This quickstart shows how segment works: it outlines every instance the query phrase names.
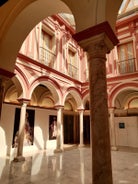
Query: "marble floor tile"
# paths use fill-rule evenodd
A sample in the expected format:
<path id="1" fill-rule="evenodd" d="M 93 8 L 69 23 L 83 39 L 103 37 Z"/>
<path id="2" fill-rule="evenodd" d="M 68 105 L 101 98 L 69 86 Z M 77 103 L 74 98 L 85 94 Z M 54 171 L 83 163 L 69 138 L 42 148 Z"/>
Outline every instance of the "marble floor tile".
<path id="1" fill-rule="evenodd" d="M 91 148 L 74 148 L 74 149 L 66 151 L 62 153 L 58 153 L 54 154 L 53 152 L 47 151 L 41 151 L 34 153 L 25 154 L 25 162 L 13 162 L 9 159 L 5 158 L 0 158 L 0 184 L 92 184 L 92 176 L 91 167 L 92 163 L 91 158 Z M 113 179 L 113 184 L 138 184 L 138 151 L 124 150 L 120 150 L 118 151 L 112 151 L 112 157 Z"/>

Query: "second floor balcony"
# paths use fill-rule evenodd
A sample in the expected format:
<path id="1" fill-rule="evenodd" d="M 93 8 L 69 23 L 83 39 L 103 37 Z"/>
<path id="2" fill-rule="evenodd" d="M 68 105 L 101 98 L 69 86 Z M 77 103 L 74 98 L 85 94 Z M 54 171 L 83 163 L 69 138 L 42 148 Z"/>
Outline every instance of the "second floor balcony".
<path id="1" fill-rule="evenodd" d="M 69 63 L 68 64 L 68 72 L 69 76 L 75 79 L 78 79 L 78 68 L 75 66 Z"/>
<path id="2" fill-rule="evenodd" d="M 121 74 L 131 73 L 136 72 L 136 59 L 134 58 L 132 58 L 130 59 L 117 62 L 118 73 Z"/>
<path id="3" fill-rule="evenodd" d="M 52 68 L 54 68 L 55 58 L 56 60 L 56 54 L 51 51 L 51 50 L 41 47 L 40 48 L 40 61 L 44 64 Z"/>

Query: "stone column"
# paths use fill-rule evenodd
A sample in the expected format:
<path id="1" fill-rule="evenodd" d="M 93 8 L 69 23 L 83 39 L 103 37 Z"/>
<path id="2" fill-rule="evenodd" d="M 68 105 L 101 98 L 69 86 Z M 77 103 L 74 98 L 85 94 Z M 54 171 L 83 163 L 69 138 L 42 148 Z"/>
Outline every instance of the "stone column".
<path id="1" fill-rule="evenodd" d="M 109 110 L 110 118 L 109 120 L 110 124 L 110 133 L 111 145 L 111 149 L 115 151 L 117 150 L 116 139 L 115 127 L 114 116 L 114 108 L 110 108 Z"/>
<path id="2" fill-rule="evenodd" d="M 89 81 L 90 101 L 91 131 L 92 153 L 92 184 L 112 184 L 112 174 L 111 159 L 110 144 L 109 123 L 108 112 L 107 97 L 107 93 L 106 70 L 106 64 L 105 66 L 106 58 L 106 54 L 110 52 L 114 45 L 118 44 L 118 41 L 113 31 L 108 22 L 103 22 L 97 25 L 80 32 L 73 36 L 75 40 L 79 42 L 80 46 L 88 53 L 89 73 Z"/>
<path id="3" fill-rule="evenodd" d="M 56 142 L 57 140 L 56 150 L 54 150 L 55 154 L 57 152 L 62 152 L 63 150 L 63 106 L 59 106 L 55 107 L 57 108 L 57 135 Z"/>
<path id="4" fill-rule="evenodd" d="M 82 108 L 81 110 L 77 110 L 79 111 L 80 119 L 80 142 L 79 147 L 83 147 L 84 145 L 83 132 L 83 114 L 84 110 Z"/>
<path id="5" fill-rule="evenodd" d="M 92 133 L 91 137 L 92 147 L 92 160 L 93 180 L 93 184 L 112 184 L 112 176 L 111 161 L 110 146 L 109 127 L 108 116 L 107 95 L 106 73 L 106 68 L 105 63 L 106 59 L 107 47 L 105 43 L 103 38 L 98 37 L 92 44 L 91 42 L 91 48 L 88 52 L 89 72 L 89 76 L 90 98 L 90 102 L 91 110 L 90 108 L 91 119 L 91 123 L 92 127 L 91 132 Z"/>
<path id="6" fill-rule="evenodd" d="M 14 161 L 24 161 L 25 159 L 23 156 L 23 150 L 24 134 L 25 123 L 26 115 L 26 109 L 28 102 L 28 100 L 26 100 L 22 99 L 24 100 L 19 100 L 22 105 L 21 107 L 20 118 L 19 128 L 18 139 L 17 154 L 15 158 L 14 157 Z"/>

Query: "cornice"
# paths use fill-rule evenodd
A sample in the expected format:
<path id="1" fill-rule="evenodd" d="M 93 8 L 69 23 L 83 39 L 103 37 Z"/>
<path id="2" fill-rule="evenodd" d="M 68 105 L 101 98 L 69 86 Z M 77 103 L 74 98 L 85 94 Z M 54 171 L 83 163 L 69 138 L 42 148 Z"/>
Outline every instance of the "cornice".
<path id="1" fill-rule="evenodd" d="M 113 77 L 107 78 L 107 83 L 110 82 L 118 81 L 118 82 L 122 80 L 126 80 L 131 79 L 132 81 L 133 78 L 136 79 L 138 75 L 138 72 L 136 72 L 134 73 L 122 75 L 118 75 Z"/>
<path id="2" fill-rule="evenodd" d="M 119 15 L 118 14 L 117 20 L 119 20 L 125 18 L 127 19 L 130 15 L 131 16 L 136 15 L 138 12 L 138 7 L 136 8 L 126 12 Z"/>
<path id="3" fill-rule="evenodd" d="M 63 18 L 58 15 L 52 15 L 52 17 L 53 19 L 58 21 L 60 24 L 65 26 L 67 30 L 71 33 L 71 35 L 75 34 L 75 32 L 74 28 L 67 23 L 64 19 L 61 19 Z"/>
<path id="4" fill-rule="evenodd" d="M 31 58 L 27 57 L 27 56 L 20 53 L 18 53 L 18 58 L 23 59 L 23 60 L 28 62 L 34 65 L 44 69 L 45 70 L 49 72 L 52 72 L 54 74 L 55 73 L 57 75 L 62 76 L 62 77 L 71 81 L 75 83 L 75 84 L 82 85 L 82 82 L 67 75 L 63 73 L 61 73 L 61 72 L 47 66 L 43 64 L 38 61 L 34 60 Z"/>
<path id="5" fill-rule="evenodd" d="M 116 24 L 116 28 L 117 30 L 119 26 L 124 26 L 122 25 L 129 24 L 131 22 L 133 22 L 137 20 L 138 22 L 138 13 L 136 14 L 131 15 L 133 16 L 124 17 L 120 19 L 117 20 Z"/>

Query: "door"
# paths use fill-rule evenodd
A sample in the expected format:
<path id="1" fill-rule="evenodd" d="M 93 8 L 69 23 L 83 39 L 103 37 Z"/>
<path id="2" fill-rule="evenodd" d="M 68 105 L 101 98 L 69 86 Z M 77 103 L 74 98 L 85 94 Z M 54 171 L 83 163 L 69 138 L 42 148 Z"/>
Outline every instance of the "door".
<path id="1" fill-rule="evenodd" d="M 84 144 L 90 144 L 90 116 L 88 115 L 89 116 L 84 116 L 83 126 L 83 130 L 84 134 L 82 135 L 84 135 L 83 139 L 84 137 Z"/>

